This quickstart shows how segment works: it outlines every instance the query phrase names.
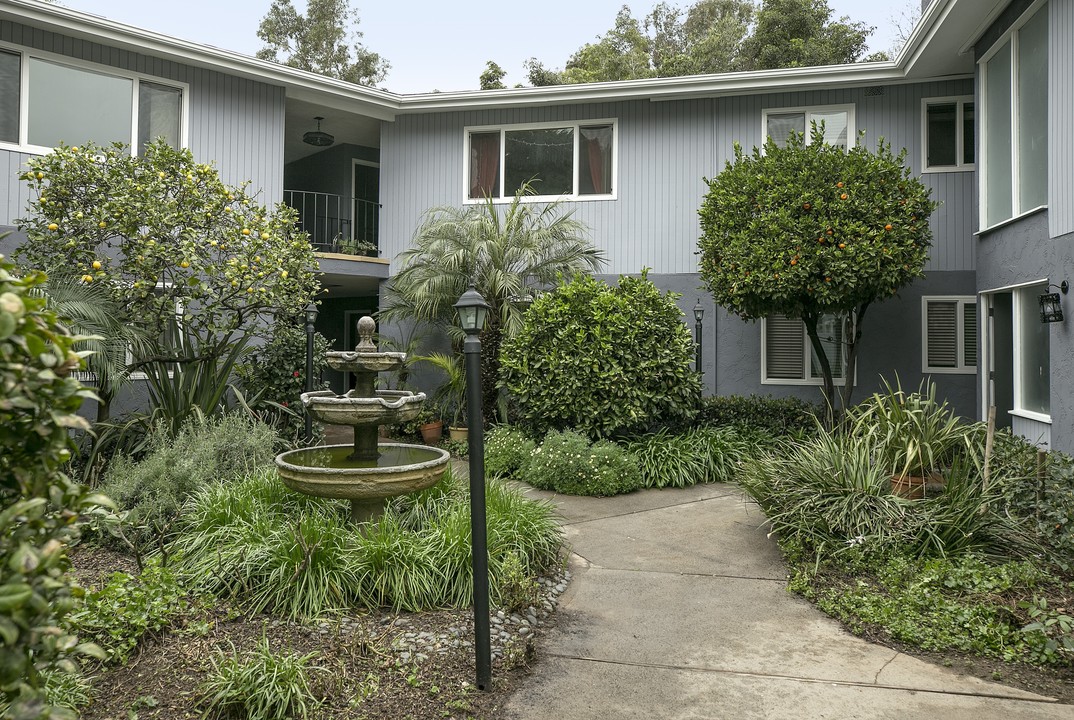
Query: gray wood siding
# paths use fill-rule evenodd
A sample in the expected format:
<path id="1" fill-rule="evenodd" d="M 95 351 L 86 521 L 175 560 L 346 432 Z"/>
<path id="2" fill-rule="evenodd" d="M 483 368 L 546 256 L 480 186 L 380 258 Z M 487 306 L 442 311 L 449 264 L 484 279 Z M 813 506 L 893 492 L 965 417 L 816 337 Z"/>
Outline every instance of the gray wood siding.
<path id="1" fill-rule="evenodd" d="M 1070 111 L 1074 106 L 1074 0 L 1050 0 L 1049 5 L 1049 147 L 1049 236 L 1055 238 L 1074 231 L 1074 117 Z"/>
<path id="2" fill-rule="evenodd" d="M 912 170 L 919 171 L 921 146 L 921 98 L 973 94 L 971 79 L 914 85 L 887 86 L 882 95 L 867 97 L 864 89 L 660 102 L 641 101 L 474 112 L 434 113 L 400 116 L 394 123 L 382 123 L 382 247 L 386 257 L 393 257 L 407 247 L 425 209 L 439 205 L 460 205 L 463 200 L 463 167 L 464 127 L 473 126 L 609 118 L 618 119 L 617 199 L 565 203 L 591 230 L 592 241 L 609 255 L 608 273 L 635 273 L 648 266 L 658 273 L 696 273 L 696 245 L 700 230 L 697 211 L 707 188 L 702 178 L 716 176 L 733 153 L 734 141 L 750 149 L 761 140 L 761 109 L 854 103 L 857 129 L 866 129 L 868 143 L 881 134 L 898 149 L 906 146 Z M 949 271 L 974 269 L 972 206 L 974 172 L 925 174 L 934 197 L 943 203 L 932 221 L 936 245 L 927 269 Z"/>
<path id="3" fill-rule="evenodd" d="M 0 25 L 0 42 L 168 80 L 186 83 L 189 87 L 187 143 L 198 161 L 214 163 L 225 182 L 233 184 L 250 181 L 252 191 L 260 191 L 260 201 L 270 203 L 282 200 L 285 92 L 282 88 L 102 45 L 98 43 L 43 31 L 19 24 L 3 21 Z M 0 149 L 0 226 L 23 214 L 25 207 L 25 190 L 16 176 L 28 155 Z"/>

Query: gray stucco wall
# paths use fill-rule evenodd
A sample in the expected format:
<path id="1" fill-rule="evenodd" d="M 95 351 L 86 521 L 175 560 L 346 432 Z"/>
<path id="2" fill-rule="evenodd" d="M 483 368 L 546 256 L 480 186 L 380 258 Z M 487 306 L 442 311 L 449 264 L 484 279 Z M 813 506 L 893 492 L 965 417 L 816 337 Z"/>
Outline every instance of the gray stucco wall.
<path id="1" fill-rule="evenodd" d="M 693 307 L 699 299 L 705 309 L 702 342 L 702 366 L 707 394 L 740 395 L 756 394 L 800 398 L 814 403 L 821 400 L 820 386 L 763 384 L 761 380 L 761 326 L 759 322 L 748 322 L 715 307 L 697 274 L 662 275 L 650 273 L 648 277 L 663 290 L 682 294 L 677 303 L 684 314 L 683 320 L 694 333 Z M 927 295 L 971 295 L 975 293 L 974 272 L 933 272 L 904 289 L 897 297 L 870 307 L 866 315 L 858 364 L 854 402 L 882 389 L 881 377 L 894 382 L 897 375 L 904 389 L 915 390 L 922 379 L 921 298 Z M 930 376 L 938 388 L 938 395 L 948 400 L 955 413 L 975 420 L 977 403 L 977 374 L 937 374 Z M 614 282 L 616 277 L 602 276 L 606 281 Z"/>
<path id="2" fill-rule="evenodd" d="M 1049 240 L 1048 211 L 1041 211 L 983 235 L 978 242 L 977 290 L 983 292 L 1040 280 L 1058 284 L 1065 280 L 1074 283 L 1074 233 Z M 1061 297 L 1066 318 L 1063 323 L 1049 323 L 1050 369 L 1051 448 L 1074 454 L 1074 294 Z"/>

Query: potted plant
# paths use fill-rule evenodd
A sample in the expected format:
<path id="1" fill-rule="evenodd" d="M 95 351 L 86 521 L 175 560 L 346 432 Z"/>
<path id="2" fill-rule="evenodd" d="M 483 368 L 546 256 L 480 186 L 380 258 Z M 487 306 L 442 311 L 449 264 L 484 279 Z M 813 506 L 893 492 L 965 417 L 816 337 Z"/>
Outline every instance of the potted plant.
<path id="1" fill-rule="evenodd" d="M 434 401 L 443 407 L 445 416 L 450 418 L 449 431 L 451 439 L 463 441 L 468 440 L 468 430 L 465 418 L 465 404 L 466 382 L 464 366 L 461 354 L 432 353 L 418 358 L 444 373 L 445 381 L 438 387 L 433 396 Z"/>
<path id="2" fill-rule="evenodd" d="M 430 445 L 438 443 L 442 439 L 443 423 L 440 414 L 433 404 L 431 403 L 423 408 L 417 419 L 418 429 L 422 437 L 423 442 Z"/>
<path id="3" fill-rule="evenodd" d="M 917 392 L 907 394 L 896 384 L 895 389 L 885 381 L 886 393 L 875 395 L 851 413 L 852 432 L 864 437 L 872 437 L 877 443 L 877 461 L 891 473 L 892 493 L 910 499 L 924 498 L 928 487 L 940 488 L 944 485 L 943 468 L 949 464 L 952 448 L 966 436 L 957 418 L 950 410 L 946 402 L 936 403 L 936 384 L 929 384 L 926 392 L 922 383 Z"/>

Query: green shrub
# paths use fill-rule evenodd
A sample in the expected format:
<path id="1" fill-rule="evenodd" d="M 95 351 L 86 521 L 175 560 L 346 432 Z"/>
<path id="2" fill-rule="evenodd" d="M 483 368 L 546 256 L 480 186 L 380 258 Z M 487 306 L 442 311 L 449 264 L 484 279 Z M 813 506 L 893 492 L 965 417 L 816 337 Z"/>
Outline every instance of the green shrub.
<path id="1" fill-rule="evenodd" d="M 536 443 L 519 430 L 506 425 L 502 425 L 494 428 L 487 434 L 485 442 L 485 468 L 487 475 L 495 477 L 509 477 L 521 469 L 536 446 Z"/>
<path id="2" fill-rule="evenodd" d="M 274 323 L 270 339 L 263 345 L 252 350 L 235 369 L 245 392 L 245 399 L 258 418 L 275 429 L 279 435 L 294 445 L 304 436 L 304 410 L 299 397 L 306 390 L 306 335 L 304 321 L 296 318 L 279 319 Z M 314 333 L 314 378 L 319 379 L 327 366 L 326 353 L 331 349 L 329 341 L 319 333 Z M 322 388 L 328 385 L 321 383 Z"/>
<path id="3" fill-rule="evenodd" d="M 585 437 L 573 431 L 551 431 L 540 446 L 534 449 L 516 477 L 538 488 L 573 495 L 610 496 L 634 491 L 642 486 L 642 478 L 637 459 L 624 448 L 610 441 L 599 441 L 591 445 Z"/>
<path id="4" fill-rule="evenodd" d="M 820 558 L 856 547 L 875 553 L 899 552 L 917 556 L 935 556 L 972 551 L 1001 558 L 1023 555 L 1032 548 L 1016 524 L 999 513 L 999 494 L 984 490 L 976 466 L 964 461 L 957 462 L 945 473 L 946 489 L 934 497 L 911 501 L 892 494 L 889 470 L 873 462 L 879 449 L 872 439 L 820 431 L 814 438 L 779 447 L 775 451 L 746 461 L 739 481 L 745 491 L 759 504 L 781 542 L 791 542 Z"/>
<path id="5" fill-rule="evenodd" d="M 42 677 L 44 684 L 45 703 L 75 711 L 90 704 L 92 697 L 92 687 L 89 681 L 79 672 L 69 672 L 57 669 L 42 671 Z"/>
<path id="6" fill-rule="evenodd" d="M 702 401 L 696 424 L 721 426 L 733 425 L 760 431 L 776 436 L 794 435 L 799 436 L 812 432 L 817 426 L 817 418 L 823 415 L 818 405 L 795 398 L 778 398 L 757 395 L 743 396 L 707 396 Z"/>
<path id="7" fill-rule="evenodd" d="M 140 553 L 153 543 L 159 544 L 174 532 L 174 523 L 185 500 L 205 485 L 235 479 L 253 469 L 272 463 L 275 434 L 267 425 L 233 414 L 217 419 L 190 422 L 173 440 L 161 432 L 154 434 L 149 452 L 141 462 L 134 462 L 126 458 L 117 458 L 109 468 L 102 488 L 127 512 L 128 526 L 122 529 L 125 535 Z"/>
<path id="8" fill-rule="evenodd" d="M 147 564 L 144 570 L 136 577 L 126 573 L 115 573 L 103 587 L 87 593 L 82 607 L 68 618 L 69 626 L 81 635 L 91 638 L 103 648 L 110 662 L 125 664 L 144 635 L 164 631 L 185 609 L 184 593 L 171 570 L 162 566 L 159 558 L 153 558 Z"/>
<path id="9" fill-rule="evenodd" d="M 503 344 L 501 356 L 501 383 L 512 393 L 521 425 L 536 433 L 571 428 L 595 439 L 643 432 L 694 417 L 701 394 L 700 376 L 693 370 L 694 344 L 672 294 L 662 294 L 644 274 L 640 277 L 621 277 L 616 288 L 581 274 L 555 290 L 538 297 L 526 313 L 521 330 Z"/>
<path id="10" fill-rule="evenodd" d="M 359 529 L 349 523 L 343 503 L 290 492 L 270 469 L 235 483 L 207 486 L 194 496 L 183 513 L 184 529 L 174 544 L 178 572 L 198 587 L 244 604 L 251 611 L 269 610 L 298 618 L 316 617 L 329 609 L 358 606 L 414 610 L 470 604 L 472 593 L 468 488 L 449 475 L 435 487 L 392 500 L 382 518 Z M 543 572 L 557 561 L 563 534 L 554 519 L 550 504 L 528 500 L 517 490 L 490 480 L 486 493 L 490 586 L 495 594 L 506 557 L 515 553 L 529 574 Z"/>
<path id="11" fill-rule="evenodd" d="M 643 437 L 627 445 L 627 449 L 635 456 L 639 464 L 644 486 L 657 488 L 670 487 L 683 487 L 697 483 L 728 482 L 734 479 L 739 465 L 749 454 L 752 443 L 733 427 L 721 428 L 704 428 L 673 435 L 665 431 Z"/>
<path id="12" fill-rule="evenodd" d="M 218 652 L 210 657 L 210 672 L 200 688 L 201 702 L 206 708 L 205 718 L 229 718 L 240 717 L 246 720 L 279 720 L 309 717 L 309 711 L 318 705 L 310 685 L 311 673 L 327 671 L 311 664 L 317 653 L 299 655 L 274 651 L 269 645 L 267 637 L 263 636 L 254 650 L 240 657 L 233 647 L 231 653 Z"/>
<path id="13" fill-rule="evenodd" d="M 46 280 L 42 273 L 31 273 L 20 279 L 12 275 L 14 268 L 0 257 L 0 569 L 0 632 L 4 642 L 0 657 L 0 703 L 11 703 L 10 716 L 72 718 L 76 715 L 48 703 L 43 696 L 41 672 L 54 668 L 70 673 L 76 669 L 71 657 L 85 651 L 100 655 L 100 649 L 78 644 L 77 639 L 62 629 L 63 617 L 75 607 L 66 549 L 77 537 L 82 517 L 107 499 L 90 494 L 60 471 L 71 455 L 70 429 L 88 429 L 88 423 L 76 414 L 83 401 L 94 396 L 69 374 L 81 367 L 81 359 L 72 349 L 74 340 L 36 291 Z"/>

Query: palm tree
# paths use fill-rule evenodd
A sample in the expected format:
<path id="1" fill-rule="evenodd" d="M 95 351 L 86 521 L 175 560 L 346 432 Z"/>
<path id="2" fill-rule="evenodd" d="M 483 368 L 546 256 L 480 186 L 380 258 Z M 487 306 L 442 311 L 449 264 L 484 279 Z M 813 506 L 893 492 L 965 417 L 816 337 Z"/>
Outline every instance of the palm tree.
<path id="1" fill-rule="evenodd" d="M 463 335 L 455 320 L 454 303 L 472 285 L 491 306 L 483 336 L 483 373 L 485 380 L 485 414 L 489 415 L 495 405 L 500 337 L 513 335 L 520 329 L 524 311 L 536 290 L 556 284 L 558 277 L 599 270 L 605 261 L 603 253 L 587 240 L 588 228 L 563 210 L 562 203 L 530 203 L 523 200 L 535 192 L 528 184 L 522 187 L 507 206 L 499 206 L 490 197 L 480 204 L 461 208 L 442 206 L 428 210 L 413 239 L 413 246 L 397 257 L 401 269 L 389 283 L 379 318 L 389 322 L 408 320 L 429 323 L 443 328 L 456 343 Z"/>
<path id="2" fill-rule="evenodd" d="M 128 365 L 132 353 L 136 355 L 144 353 L 149 345 L 145 331 L 129 322 L 126 313 L 106 287 L 98 284 L 87 284 L 75 277 L 62 272 L 50 273 L 42 291 L 49 307 L 61 317 L 73 334 L 81 337 L 75 346 L 78 351 L 88 351 L 86 358 L 87 370 L 95 375 L 96 391 L 99 398 L 96 419 L 98 423 L 108 421 L 110 417 L 110 405 L 116 393 L 129 379 Z"/>

